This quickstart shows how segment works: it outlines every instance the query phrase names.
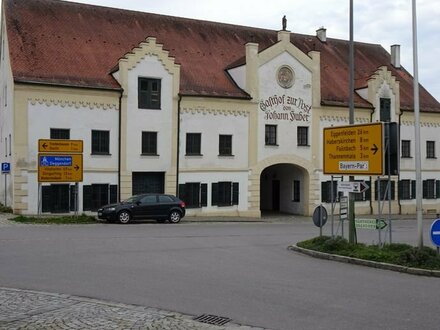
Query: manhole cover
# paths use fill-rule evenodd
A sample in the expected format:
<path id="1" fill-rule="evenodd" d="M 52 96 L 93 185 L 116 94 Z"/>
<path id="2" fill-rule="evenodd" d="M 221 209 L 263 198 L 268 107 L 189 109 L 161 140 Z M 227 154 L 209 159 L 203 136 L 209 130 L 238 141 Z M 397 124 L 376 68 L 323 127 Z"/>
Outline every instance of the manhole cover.
<path id="1" fill-rule="evenodd" d="M 206 323 L 208 324 L 221 326 L 224 325 L 230 321 L 231 321 L 231 319 L 214 315 L 207 314 L 203 314 L 193 319 L 199 322 Z"/>

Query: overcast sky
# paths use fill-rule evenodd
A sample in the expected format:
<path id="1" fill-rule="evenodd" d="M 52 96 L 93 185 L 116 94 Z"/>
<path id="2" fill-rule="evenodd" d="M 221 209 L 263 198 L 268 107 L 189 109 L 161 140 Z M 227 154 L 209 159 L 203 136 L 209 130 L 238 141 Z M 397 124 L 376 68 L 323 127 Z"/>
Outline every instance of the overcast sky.
<path id="1" fill-rule="evenodd" d="M 74 0 L 80 2 L 147 12 L 227 23 L 278 30 L 282 27 L 281 22 L 282 16 L 286 15 L 288 21 L 287 29 L 295 33 L 314 35 L 319 27 L 325 27 L 327 31 L 327 36 L 331 38 L 349 39 L 349 0 L 191 0 L 125 0 Z M 413 75 L 412 18 L 412 0 L 376 0 L 366 1 L 354 0 L 354 37 L 355 41 L 381 44 L 389 52 L 392 44 L 401 44 L 401 64 Z M 440 66 L 438 61 L 440 57 L 440 1 L 432 0 L 417 0 L 417 26 L 419 74 L 419 82 L 440 102 Z"/>

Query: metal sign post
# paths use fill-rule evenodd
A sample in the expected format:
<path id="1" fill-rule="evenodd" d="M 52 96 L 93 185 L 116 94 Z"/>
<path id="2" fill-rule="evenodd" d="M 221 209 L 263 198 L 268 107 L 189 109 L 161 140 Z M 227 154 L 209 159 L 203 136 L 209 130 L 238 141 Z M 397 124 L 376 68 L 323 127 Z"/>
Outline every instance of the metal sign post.
<path id="1" fill-rule="evenodd" d="M 5 202 L 4 206 L 7 206 L 7 176 L 10 172 L 11 169 L 10 164 L 9 162 L 5 162 L 1 164 L 2 166 L 2 174 L 4 174 L 4 183 L 5 187 L 4 190 L 5 198 Z"/>

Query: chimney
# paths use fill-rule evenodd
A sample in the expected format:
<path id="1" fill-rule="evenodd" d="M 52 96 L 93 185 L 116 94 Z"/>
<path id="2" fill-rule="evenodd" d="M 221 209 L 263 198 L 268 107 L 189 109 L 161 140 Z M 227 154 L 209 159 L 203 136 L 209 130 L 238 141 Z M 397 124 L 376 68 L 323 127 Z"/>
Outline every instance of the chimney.
<path id="1" fill-rule="evenodd" d="M 258 99 L 258 89 L 259 84 L 258 77 L 258 65 L 259 67 L 258 50 L 259 46 L 258 43 L 252 43 L 250 42 L 245 45 L 246 53 L 246 78 L 245 82 L 246 86 L 245 88 L 247 93 L 249 93 L 252 98 Z"/>
<path id="2" fill-rule="evenodd" d="M 316 29 L 316 35 L 318 39 L 322 42 L 326 42 L 326 29 L 324 27 L 320 27 L 317 31 Z"/>
<path id="3" fill-rule="evenodd" d="M 400 60 L 400 45 L 392 45 L 391 48 L 391 63 L 395 68 L 399 68 L 401 67 Z"/>

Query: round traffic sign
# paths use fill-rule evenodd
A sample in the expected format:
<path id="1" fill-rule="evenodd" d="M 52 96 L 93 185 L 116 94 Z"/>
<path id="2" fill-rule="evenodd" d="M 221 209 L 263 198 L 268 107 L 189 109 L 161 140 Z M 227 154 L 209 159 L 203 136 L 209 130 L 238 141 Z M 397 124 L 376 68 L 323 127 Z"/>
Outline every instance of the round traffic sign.
<path id="1" fill-rule="evenodd" d="M 312 218 L 312 219 L 314 223 L 317 227 L 321 227 L 324 226 L 327 220 L 327 212 L 325 208 L 321 205 L 319 205 L 319 206 L 315 208 Z"/>
<path id="2" fill-rule="evenodd" d="M 437 219 L 432 223 L 430 232 L 431 236 L 431 241 L 432 239 L 433 244 L 440 247 L 440 219 Z"/>

